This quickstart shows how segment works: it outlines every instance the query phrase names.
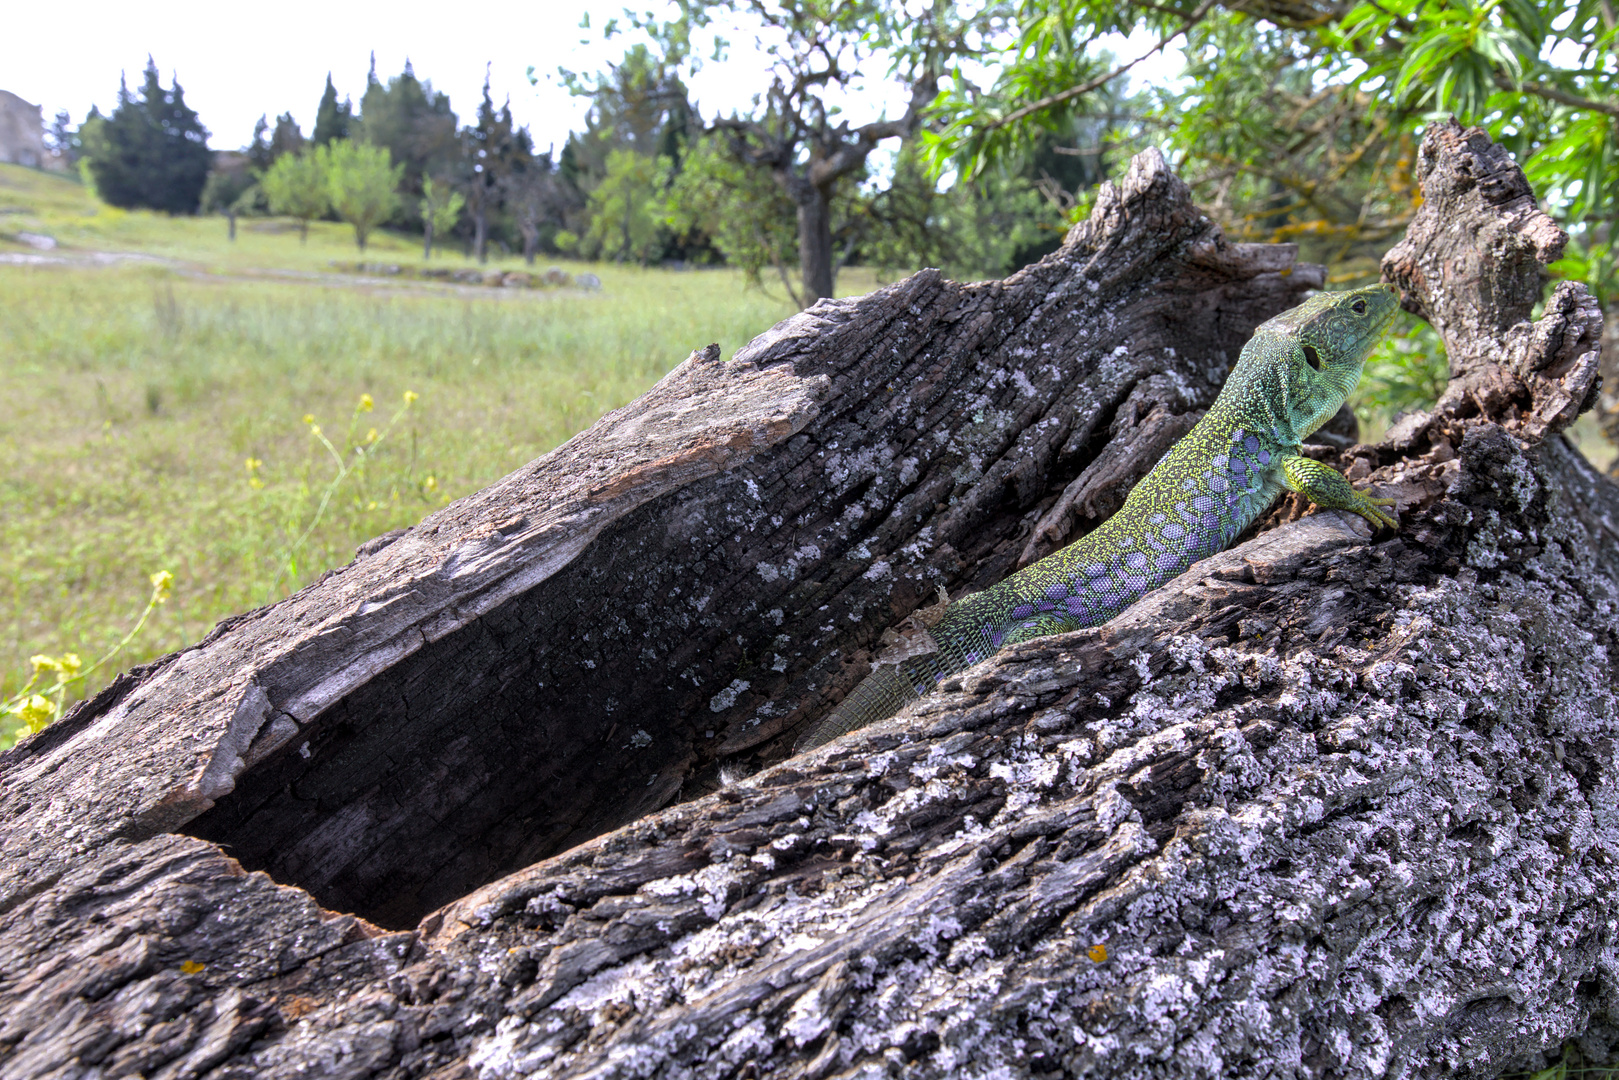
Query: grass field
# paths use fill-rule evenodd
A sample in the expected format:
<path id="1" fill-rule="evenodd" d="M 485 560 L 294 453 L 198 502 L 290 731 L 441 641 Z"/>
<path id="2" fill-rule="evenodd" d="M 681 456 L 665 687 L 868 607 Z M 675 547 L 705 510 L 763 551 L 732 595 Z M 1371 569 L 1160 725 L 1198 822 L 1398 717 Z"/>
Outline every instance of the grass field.
<path id="1" fill-rule="evenodd" d="M 226 615 L 281 597 L 351 557 L 356 545 L 497 479 L 642 392 L 695 348 L 717 340 L 727 354 L 792 311 L 780 296 L 749 289 L 733 271 L 678 272 L 595 265 L 602 291 L 484 289 L 395 282 L 366 285 L 325 273 L 329 260 L 357 258 L 346 226 L 316 224 L 306 248 L 292 231 L 258 232 L 245 220 L 233 248 L 221 219 L 178 219 L 99 208 L 76 183 L 0 165 L 0 258 L 66 257 L 70 262 L 0 263 L 0 369 L 7 415 L 0 439 L 0 700 L 28 678 L 30 655 L 76 653 L 87 664 L 114 645 L 139 616 L 154 572 L 174 573 L 173 593 L 127 650 L 87 681 L 91 692 L 116 671 L 194 641 Z M 352 464 L 356 445 L 369 451 L 301 544 L 338 466 L 311 424 Z M 367 258 L 419 262 L 419 250 L 394 237 L 378 237 Z M 11 239 L 18 231 L 50 235 L 61 245 L 44 253 Z M 137 252 L 164 260 L 85 261 L 90 252 Z M 408 391 L 418 396 L 389 429 Z"/>

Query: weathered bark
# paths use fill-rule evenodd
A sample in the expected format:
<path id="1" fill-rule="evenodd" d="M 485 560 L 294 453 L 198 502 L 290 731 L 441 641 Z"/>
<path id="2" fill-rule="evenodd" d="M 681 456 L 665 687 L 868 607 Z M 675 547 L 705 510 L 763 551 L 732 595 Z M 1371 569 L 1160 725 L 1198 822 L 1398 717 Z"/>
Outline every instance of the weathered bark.
<path id="1" fill-rule="evenodd" d="M 1495 1075 L 1581 1033 L 1598 1056 L 1619 1020 L 1614 656 L 1619 656 L 1619 495 L 1555 434 L 1595 392 L 1596 309 L 1577 288 L 1559 287 L 1538 324 L 1526 322 L 1548 240 L 1511 164 L 1479 134 L 1441 127 L 1423 145 L 1426 205 L 1389 267 L 1464 360 L 1442 406 L 1341 461 L 1401 500 L 1402 532 L 1378 541 L 1337 513 L 1287 522 L 1197 567 L 1107 626 L 1012 647 L 886 722 L 786 762 L 785 746 L 861 675 L 879 635 L 946 588 L 977 588 L 1105 515 L 1173 429 L 1205 406 L 1248 329 L 1322 279 L 1283 248 L 1225 245 L 1155 155 L 1143 155 L 1058 253 L 1006 282 L 962 287 L 926 273 L 864 300 L 818 304 L 724 362 L 698 353 L 650 394 L 501 483 L 370 549 L 299 596 L 221 627 L 204 645 L 151 665 L 0 761 L 0 1076 L 521 1075 L 965 1075 L 1272 1076 Z"/>

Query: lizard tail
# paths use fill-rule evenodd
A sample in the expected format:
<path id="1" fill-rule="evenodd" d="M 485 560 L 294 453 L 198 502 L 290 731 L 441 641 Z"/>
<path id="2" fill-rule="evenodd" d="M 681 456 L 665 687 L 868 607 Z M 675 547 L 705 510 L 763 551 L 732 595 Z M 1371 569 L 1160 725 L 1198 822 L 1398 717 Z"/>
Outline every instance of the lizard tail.
<path id="1" fill-rule="evenodd" d="M 913 661 L 896 666 L 882 666 L 856 686 L 825 719 L 795 744 L 794 752 L 798 753 L 821 746 L 844 734 L 893 715 L 908 702 L 921 697 L 916 685 L 931 686 L 936 676 L 930 677 L 933 665 Z"/>

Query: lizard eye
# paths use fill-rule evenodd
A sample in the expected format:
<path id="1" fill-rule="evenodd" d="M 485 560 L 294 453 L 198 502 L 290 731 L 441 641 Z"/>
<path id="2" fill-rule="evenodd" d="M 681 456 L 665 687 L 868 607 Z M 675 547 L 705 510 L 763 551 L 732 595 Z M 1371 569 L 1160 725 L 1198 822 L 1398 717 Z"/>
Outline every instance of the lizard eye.
<path id="1" fill-rule="evenodd" d="M 1317 350 L 1313 345 L 1306 344 L 1301 347 L 1306 361 L 1312 369 L 1318 372 L 1322 370 L 1322 361 Z"/>
<path id="2" fill-rule="evenodd" d="M 1351 303 L 1352 310 L 1358 315 L 1364 315 L 1367 309 L 1367 305 L 1364 299 L 1357 299 Z"/>

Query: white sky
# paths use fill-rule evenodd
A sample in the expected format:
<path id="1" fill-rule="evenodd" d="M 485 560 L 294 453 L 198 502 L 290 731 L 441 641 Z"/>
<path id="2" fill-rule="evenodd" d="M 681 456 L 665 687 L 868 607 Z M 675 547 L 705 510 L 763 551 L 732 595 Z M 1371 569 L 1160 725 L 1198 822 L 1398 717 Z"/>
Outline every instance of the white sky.
<path id="1" fill-rule="evenodd" d="M 529 126 L 539 149 L 554 143 L 559 152 L 570 130 L 582 129 L 588 102 L 570 97 L 554 75 L 559 66 L 590 73 L 623 56 L 627 41 L 602 41 L 599 27 L 623 10 L 623 0 L 545 0 L 444 3 L 292 0 L 244 7 L 184 0 L 149 6 L 86 0 L 66 11 L 41 3 L 11 5 L 0 45 L 0 87 L 43 106 L 46 122 L 65 107 L 79 123 L 93 102 L 107 113 L 115 102 L 120 70 L 137 86 L 149 53 L 157 62 L 165 86 L 177 73 L 189 106 L 198 112 L 214 149 L 233 149 L 249 143 L 256 118 L 290 110 L 308 135 L 328 70 L 339 93 L 359 103 L 373 49 L 382 81 L 399 73 L 408 56 L 417 75 L 447 94 L 463 125 L 475 114 L 487 62 L 496 104 L 509 96 L 515 121 Z M 748 36 L 732 31 L 729 63 L 706 65 L 689 84 L 703 117 L 748 106 L 766 66 Z M 850 106 L 852 122 L 903 112 L 905 97 L 876 73 L 875 85 Z M 1147 81 L 1172 77 L 1180 65 L 1174 50 L 1135 69 Z M 1151 39 L 1120 41 L 1111 44 L 1120 58 L 1132 58 L 1150 47 Z M 664 0 L 642 0 L 638 7 L 657 9 Z M 531 86 L 526 73 L 532 64 L 540 82 Z M 588 11 L 592 30 L 577 26 Z"/>

